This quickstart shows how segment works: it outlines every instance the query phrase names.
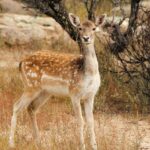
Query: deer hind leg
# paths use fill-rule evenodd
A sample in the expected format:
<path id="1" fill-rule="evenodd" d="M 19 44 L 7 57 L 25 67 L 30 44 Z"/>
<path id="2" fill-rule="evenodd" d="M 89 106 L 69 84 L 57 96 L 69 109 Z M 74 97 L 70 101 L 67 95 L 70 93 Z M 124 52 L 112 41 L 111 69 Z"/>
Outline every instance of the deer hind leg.
<path id="1" fill-rule="evenodd" d="M 97 150 L 97 145 L 95 137 L 94 127 L 94 123 L 93 110 L 94 96 L 90 96 L 92 97 L 87 98 L 84 103 L 85 113 L 86 122 L 87 122 L 88 131 L 90 138 L 90 143 L 92 147 L 93 150 Z"/>
<path id="2" fill-rule="evenodd" d="M 37 147 L 40 147 L 40 140 L 39 131 L 36 118 L 36 113 L 40 106 L 41 107 L 49 98 L 49 93 L 48 93 L 44 91 L 42 91 L 38 97 L 32 101 L 28 107 L 28 112 L 31 120 L 33 132 L 33 136 L 35 140 Z"/>
<path id="3" fill-rule="evenodd" d="M 39 92 L 40 91 L 34 91 L 26 90 L 22 95 L 20 99 L 15 103 L 13 109 L 13 113 L 11 121 L 11 127 L 9 139 L 9 143 L 10 147 L 13 147 L 11 148 L 15 147 L 14 138 L 15 131 L 16 129 L 17 119 L 17 115 L 22 111 L 31 103 L 34 98 L 38 96 Z"/>
<path id="4" fill-rule="evenodd" d="M 84 137 L 83 133 L 84 129 L 84 122 L 82 114 L 81 104 L 80 103 L 80 99 L 74 97 L 72 98 L 71 98 L 73 106 L 74 112 L 75 112 L 75 116 L 77 121 L 79 133 L 80 139 L 80 148 L 81 150 L 85 150 Z"/>

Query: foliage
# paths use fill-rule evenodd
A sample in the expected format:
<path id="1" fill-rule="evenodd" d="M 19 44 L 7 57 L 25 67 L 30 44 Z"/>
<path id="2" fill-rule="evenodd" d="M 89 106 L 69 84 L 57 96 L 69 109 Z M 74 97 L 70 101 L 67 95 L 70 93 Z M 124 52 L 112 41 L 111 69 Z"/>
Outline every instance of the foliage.
<path id="1" fill-rule="evenodd" d="M 150 12 L 147 10 L 142 10 L 141 8 L 142 14 L 143 15 L 138 17 L 140 17 L 136 24 L 136 29 L 134 33 L 130 42 L 129 46 L 125 48 L 123 52 L 116 55 L 116 61 L 118 62 L 118 66 L 116 63 L 118 77 L 124 82 L 122 83 L 126 83 L 131 87 L 139 101 L 139 105 L 143 106 L 144 111 L 145 110 L 149 110 L 150 98 L 150 50 L 150 42 L 149 44 L 150 38 L 150 21 L 149 23 L 150 17 Z"/>

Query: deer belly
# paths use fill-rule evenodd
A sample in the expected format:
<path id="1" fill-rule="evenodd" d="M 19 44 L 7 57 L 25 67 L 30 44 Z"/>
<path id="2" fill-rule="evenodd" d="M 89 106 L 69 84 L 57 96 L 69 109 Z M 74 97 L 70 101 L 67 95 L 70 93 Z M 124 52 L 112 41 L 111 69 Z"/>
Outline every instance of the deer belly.
<path id="1" fill-rule="evenodd" d="M 48 91 L 50 94 L 55 95 L 61 96 L 61 95 L 65 96 L 69 94 L 68 81 L 61 78 L 49 76 L 45 76 L 43 77 L 42 78 L 42 88 Z"/>

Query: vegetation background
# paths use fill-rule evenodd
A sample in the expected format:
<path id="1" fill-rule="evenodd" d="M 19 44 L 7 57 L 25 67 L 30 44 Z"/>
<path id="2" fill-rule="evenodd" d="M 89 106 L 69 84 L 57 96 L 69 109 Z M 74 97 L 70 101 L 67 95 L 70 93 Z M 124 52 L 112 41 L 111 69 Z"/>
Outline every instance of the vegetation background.
<path id="1" fill-rule="evenodd" d="M 105 44 L 101 41 L 97 38 L 95 43 L 96 51 L 99 63 L 101 76 L 102 80 L 102 84 L 95 99 L 95 107 L 94 111 L 95 117 L 95 128 L 98 145 L 98 148 L 104 150 L 139 150 L 150 149 L 150 119 L 148 102 L 146 97 L 142 95 L 139 98 L 136 88 L 137 85 L 125 83 L 126 77 L 122 79 L 118 74 L 112 73 L 112 68 L 117 66 L 114 60 L 115 56 L 107 49 Z M 2 20 L 4 15 L 12 15 L 16 14 L 22 17 L 22 14 L 27 16 L 30 15 L 35 17 L 37 15 L 41 17 L 46 17 L 44 14 L 38 13 L 32 9 L 22 9 L 22 0 L 1 0 L 0 3 L 1 10 L 0 19 L 0 149 L 5 150 L 9 149 L 8 146 L 8 138 L 13 105 L 20 96 L 23 90 L 23 86 L 20 77 L 17 65 L 20 60 L 27 55 L 36 51 L 46 49 L 60 52 L 79 53 L 79 48 L 77 44 L 67 36 L 61 28 L 61 35 L 56 39 L 51 42 L 46 39 L 40 40 L 32 40 L 25 44 L 18 44 L 17 42 L 12 44 L 4 39 L 2 35 Z M 62 150 L 72 150 L 78 148 L 78 137 L 75 128 L 77 128 L 75 124 L 74 116 L 70 100 L 68 98 L 60 97 L 53 97 L 46 105 L 42 107 L 40 112 L 37 117 L 40 129 L 43 149 Z M 32 137 L 29 118 L 27 113 L 23 112 L 19 117 L 18 122 L 18 126 L 16 140 L 17 146 L 16 150 L 24 150 L 22 149 L 32 150 L 36 149 Z M 80 16 L 82 21 L 87 16 L 86 9 L 82 0 L 63 0 L 68 11 Z M 99 2 L 96 11 L 96 15 L 107 13 L 110 17 L 112 14 L 113 4 L 111 0 L 99 0 Z M 122 5 L 130 7 L 130 1 L 126 0 L 122 1 Z M 86 135 L 86 147 L 90 150 L 88 135 Z M 8 5 L 9 3 L 13 3 L 13 9 Z M 118 11 L 115 15 L 122 15 Z M 54 31 L 57 35 L 56 29 Z"/>

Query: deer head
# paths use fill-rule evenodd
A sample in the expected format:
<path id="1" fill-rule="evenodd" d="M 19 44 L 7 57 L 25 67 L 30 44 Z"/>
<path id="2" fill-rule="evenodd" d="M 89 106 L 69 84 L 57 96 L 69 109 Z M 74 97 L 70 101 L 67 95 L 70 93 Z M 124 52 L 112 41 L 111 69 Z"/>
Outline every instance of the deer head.
<path id="1" fill-rule="evenodd" d="M 100 29 L 104 22 L 106 15 L 103 15 L 96 18 L 95 22 L 93 22 L 89 20 L 87 20 L 82 23 L 80 21 L 79 17 L 74 15 L 75 14 L 70 13 L 69 16 L 70 21 L 73 26 L 76 27 L 79 33 L 81 39 L 84 44 L 89 44 L 94 43 L 94 36 L 95 32 L 101 31 L 100 30 Z"/>

